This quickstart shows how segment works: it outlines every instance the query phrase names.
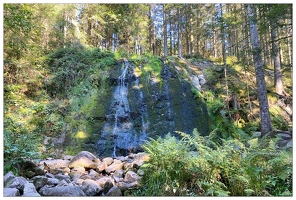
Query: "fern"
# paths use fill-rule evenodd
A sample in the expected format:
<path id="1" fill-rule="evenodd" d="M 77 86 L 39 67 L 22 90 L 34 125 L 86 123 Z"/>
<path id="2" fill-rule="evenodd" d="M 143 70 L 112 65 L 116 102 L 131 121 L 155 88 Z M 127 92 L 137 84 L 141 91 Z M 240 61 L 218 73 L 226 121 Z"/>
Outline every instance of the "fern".
<path id="1" fill-rule="evenodd" d="M 221 139 L 219 144 L 215 143 L 209 136 L 203 137 L 195 129 L 191 135 L 181 132 L 177 132 L 181 137 L 180 141 L 168 134 L 165 138 L 152 139 L 143 146 L 146 152 L 151 154 L 148 167 L 143 168 L 145 174 L 142 180 L 142 186 L 136 195 L 155 196 L 201 196 L 205 195 L 210 196 L 234 196 L 267 195 L 290 195 L 292 191 L 292 152 L 285 150 L 281 152 L 277 150 L 276 141 L 269 138 L 257 139 L 252 139 L 247 142 L 246 145 L 237 139 Z"/>

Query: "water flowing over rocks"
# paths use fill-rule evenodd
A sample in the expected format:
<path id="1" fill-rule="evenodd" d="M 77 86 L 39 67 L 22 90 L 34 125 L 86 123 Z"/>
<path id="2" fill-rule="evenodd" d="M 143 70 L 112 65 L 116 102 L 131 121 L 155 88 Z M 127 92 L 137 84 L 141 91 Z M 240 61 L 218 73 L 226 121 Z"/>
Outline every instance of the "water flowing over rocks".
<path id="1" fill-rule="evenodd" d="M 150 138 L 164 137 L 169 132 L 174 136 L 179 137 L 174 131 L 180 131 L 191 134 L 194 128 L 197 128 L 201 135 L 207 135 L 209 132 L 209 119 L 206 104 L 201 100 L 195 98 L 192 89 L 197 86 L 194 81 L 181 78 L 175 67 L 162 63 L 160 76 L 158 81 L 154 76 L 143 75 L 143 66 L 138 66 L 129 60 L 124 60 L 121 65 L 115 66 L 110 73 L 109 80 L 113 88 L 113 95 L 109 103 L 106 115 L 106 120 L 96 144 L 96 155 L 105 157 L 112 156 L 125 156 L 132 152 L 135 153 L 142 151 L 141 147 L 142 143 Z M 198 82 L 198 86 L 200 89 L 205 82 L 205 78 L 200 74 L 195 77 Z M 142 76 L 137 72 L 136 68 L 142 69 Z"/>
<path id="2" fill-rule="evenodd" d="M 42 169 L 43 174 L 28 178 L 28 177 L 15 176 L 11 171 L 4 175 L 4 196 L 64 196 L 124 196 L 125 191 L 138 186 L 143 174 L 141 167 L 145 162 L 149 160 L 149 155 L 144 153 L 132 154 L 128 156 L 113 157 L 107 157 L 103 159 L 96 158 L 91 152 L 83 151 L 74 156 L 66 156 L 67 160 L 61 159 L 42 160 L 38 163 L 34 163 L 36 168 Z M 56 164 L 60 162 L 61 164 Z"/>
<path id="3" fill-rule="evenodd" d="M 130 83 L 133 79 L 133 68 L 126 59 L 121 70 L 121 74 L 118 76 L 117 83 L 113 95 L 113 99 L 111 103 L 109 114 L 106 116 L 107 120 L 102 131 L 101 137 L 97 143 L 98 151 L 98 155 L 109 155 L 111 156 L 110 152 L 112 151 L 112 156 L 116 157 L 117 153 L 121 154 L 127 154 L 127 150 L 129 150 L 138 146 L 147 138 L 145 132 L 137 132 L 134 127 L 135 125 L 132 120 L 133 114 L 131 111 L 128 96 L 128 88 Z M 142 113 L 137 113 L 141 116 L 142 122 L 144 119 Z M 142 125 L 144 126 L 144 121 Z M 141 97 L 141 94 L 138 96 Z M 119 152 L 124 151 L 126 152 Z"/>

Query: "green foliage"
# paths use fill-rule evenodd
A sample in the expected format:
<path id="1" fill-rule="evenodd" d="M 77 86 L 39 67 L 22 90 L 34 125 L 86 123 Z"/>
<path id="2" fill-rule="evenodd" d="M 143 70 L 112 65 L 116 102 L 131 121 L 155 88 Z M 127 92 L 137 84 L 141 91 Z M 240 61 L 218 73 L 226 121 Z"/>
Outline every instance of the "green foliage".
<path id="1" fill-rule="evenodd" d="M 161 82 L 162 80 L 160 74 L 161 76 L 162 67 L 162 63 L 159 57 L 153 55 L 149 53 L 148 53 L 143 56 L 135 55 L 130 58 L 130 61 L 134 63 L 136 66 L 140 66 L 140 68 L 142 72 L 142 74 L 146 76 L 148 80 L 152 79 L 157 82 Z"/>
<path id="2" fill-rule="evenodd" d="M 10 59 L 15 58 L 19 60 L 23 55 L 25 50 L 29 48 L 28 42 L 30 37 L 29 33 L 34 27 L 32 20 L 32 11 L 29 4 L 9 4 L 5 3 L 4 6 L 4 22 L 5 38 L 4 42 L 5 50 L 5 59 Z"/>
<path id="3" fill-rule="evenodd" d="M 209 59 L 214 62 L 221 65 L 223 64 L 223 57 L 216 57 L 215 59 L 215 57 L 211 55 Z"/>
<path id="4" fill-rule="evenodd" d="M 280 130 L 288 130 L 289 128 L 289 124 L 285 118 L 281 115 L 281 112 L 283 112 L 281 108 L 277 106 L 273 106 L 269 108 L 270 112 L 272 124 L 273 127 Z"/>
<path id="5" fill-rule="evenodd" d="M 106 99 L 108 85 L 107 81 L 109 68 L 115 64 L 113 54 L 107 51 L 101 51 L 97 48 L 90 49 L 79 45 L 67 48 L 62 48 L 55 52 L 47 56 L 37 59 L 35 63 L 19 61 L 10 61 L 5 63 L 11 67 L 5 69 L 5 91 L 4 100 L 5 104 L 4 129 L 4 160 L 5 170 L 9 170 L 13 168 L 17 172 L 20 163 L 22 159 L 34 159 L 41 156 L 58 156 L 53 154 L 57 148 L 65 148 L 49 145 L 43 145 L 44 136 L 51 138 L 59 137 L 64 130 L 68 134 L 74 138 L 79 131 L 84 131 L 87 136 L 97 130 L 100 124 L 99 120 L 94 120 L 95 117 L 100 118 L 103 114 L 106 107 L 103 103 Z M 74 149 L 79 150 L 80 142 Z M 65 143 L 65 145 L 73 145 L 70 143 Z M 78 139 L 82 143 L 86 141 Z"/>
<path id="6" fill-rule="evenodd" d="M 89 75 L 91 75 L 90 73 L 99 69 L 103 69 L 102 70 L 115 64 L 114 55 L 109 52 L 101 52 L 98 48 L 90 49 L 86 49 L 81 46 L 75 46 L 68 48 L 62 48 L 50 55 L 49 65 L 51 72 L 54 72 L 54 76 L 46 81 L 46 86 L 47 90 L 51 95 L 53 97 L 61 95 L 67 95 L 71 88 L 75 87 Z"/>
<path id="7" fill-rule="evenodd" d="M 143 146 L 143 148 L 146 152 L 150 154 L 150 159 L 148 164 L 147 164 L 140 168 L 145 171 L 145 174 L 142 181 L 145 185 L 140 189 L 142 190 L 137 191 L 137 195 L 158 196 L 181 196 L 186 194 L 186 183 L 190 178 L 190 173 L 187 169 L 187 162 L 190 158 L 186 152 L 188 152 L 187 146 L 185 146 L 183 142 L 178 140 L 174 137 L 169 134 L 163 139 L 159 138 L 156 140 L 152 139 Z"/>
<path id="8" fill-rule="evenodd" d="M 114 54 L 108 51 L 102 51 L 97 48 L 87 48 L 77 45 L 65 49 L 61 49 L 50 55 L 49 63 L 49 68 L 54 72 L 52 77 L 49 78 L 46 87 L 49 94 L 53 97 L 63 98 L 67 103 L 66 112 L 62 113 L 65 117 L 61 120 L 67 125 L 67 139 L 64 144 L 64 150 L 69 153 L 74 154 L 80 152 L 87 141 L 92 140 L 93 134 L 94 132 L 98 132 L 102 127 L 102 123 L 101 119 L 104 118 L 105 112 L 107 108 L 106 101 L 108 101 L 108 91 L 109 87 L 108 78 L 109 74 L 108 71 L 115 63 Z"/>
<path id="9" fill-rule="evenodd" d="M 226 64 L 230 66 L 232 66 L 236 63 L 238 62 L 238 61 L 237 57 L 233 56 L 228 56 L 226 59 Z"/>
<path id="10" fill-rule="evenodd" d="M 199 99 L 203 97 L 203 96 L 197 89 L 193 88 L 191 90 L 192 94 L 193 92 L 194 98 Z"/>
<path id="11" fill-rule="evenodd" d="M 291 150 L 284 150 L 278 151 L 274 140 L 265 138 L 261 140 L 255 139 L 251 139 L 245 144 L 236 139 L 226 140 L 221 139 L 221 144 L 214 143 L 209 136 L 201 137 L 195 129 L 192 136 L 181 132 L 178 132 L 183 139 L 179 140 L 169 134 L 165 138 L 152 139 L 143 145 L 144 150 L 150 154 L 150 160 L 141 168 L 145 173 L 141 182 L 141 186 L 134 195 L 143 196 L 227 196 L 248 196 L 252 195 L 257 196 L 277 196 L 286 195 L 291 196 L 292 192 L 292 154 Z"/>
<path id="12" fill-rule="evenodd" d="M 123 48 L 119 48 L 115 51 L 114 56 L 115 54 L 115 59 L 118 60 L 125 58 L 128 58 L 129 56 L 129 54 L 127 50 Z"/>
<path id="13" fill-rule="evenodd" d="M 35 134 L 29 133 L 29 132 L 24 125 L 24 123 L 17 122 L 10 117 L 6 117 L 4 120 L 4 174 L 11 170 L 17 174 L 20 168 L 21 168 L 20 163 L 25 159 L 34 159 L 39 158 L 40 154 L 38 147 L 38 144 L 40 144 L 40 138 Z"/>

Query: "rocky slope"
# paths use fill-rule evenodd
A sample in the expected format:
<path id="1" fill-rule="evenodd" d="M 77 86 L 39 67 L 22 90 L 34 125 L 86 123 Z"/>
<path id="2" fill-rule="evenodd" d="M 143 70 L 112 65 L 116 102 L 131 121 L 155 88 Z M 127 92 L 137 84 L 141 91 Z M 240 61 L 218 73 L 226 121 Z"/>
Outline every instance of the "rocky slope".
<path id="1" fill-rule="evenodd" d="M 123 156 L 114 158 L 108 157 L 101 159 L 98 158 L 88 151 L 83 151 L 74 156 L 65 156 L 61 159 L 48 159 L 35 163 L 28 161 L 23 164 L 22 176 L 15 176 L 11 171 L 4 175 L 4 196 L 60 196 L 121 196 L 128 195 L 128 190 L 131 188 L 137 187 L 143 173 L 141 166 L 149 159 L 149 155 L 143 153 L 133 154 L 123 157 Z"/>

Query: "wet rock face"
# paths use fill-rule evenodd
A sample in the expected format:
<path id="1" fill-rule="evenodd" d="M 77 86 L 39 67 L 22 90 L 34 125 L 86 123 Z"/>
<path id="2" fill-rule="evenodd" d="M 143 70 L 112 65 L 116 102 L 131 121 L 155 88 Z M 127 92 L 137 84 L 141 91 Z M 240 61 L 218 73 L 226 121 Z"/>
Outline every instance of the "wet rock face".
<path id="1" fill-rule="evenodd" d="M 106 117 L 106 121 L 97 143 L 97 156 L 124 156 L 131 152 L 137 152 L 141 151 L 141 144 L 149 138 L 153 138 L 162 137 L 168 133 L 178 136 L 173 131 L 180 131 L 191 134 L 194 128 L 197 128 L 201 135 L 207 135 L 209 132 L 208 118 L 207 109 L 205 103 L 200 100 L 195 99 L 191 91 L 192 87 L 191 83 L 181 78 L 174 68 L 164 64 L 162 68 L 161 77 L 161 81 L 157 82 L 153 81 L 153 77 L 150 77 L 144 74 L 136 77 L 135 68 L 132 63 L 125 61 L 122 66 L 111 71 L 112 83 L 114 88 L 112 97 L 107 110 Z"/>
<path id="2" fill-rule="evenodd" d="M 208 118 L 206 105 L 201 101 L 198 102 L 191 91 L 192 87 L 190 83 L 179 78 L 174 70 L 169 65 L 164 65 L 162 74 L 163 84 L 161 89 L 162 93 L 157 95 L 157 100 L 155 103 L 152 98 L 152 102 L 156 105 L 154 110 L 150 113 L 155 116 L 159 120 L 154 120 L 160 122 L 158 127 L 156 123 L 156 127 L 151 127 L 154 132 L 158 135 L 163 136 L 169 132 L 180 131 L 191 134 L 194 128 L 197 128 L 202 135 L 206 135 L 208 132 Z M 157 132 L 162 126 L 164 130 L 161 132 Z"/>

